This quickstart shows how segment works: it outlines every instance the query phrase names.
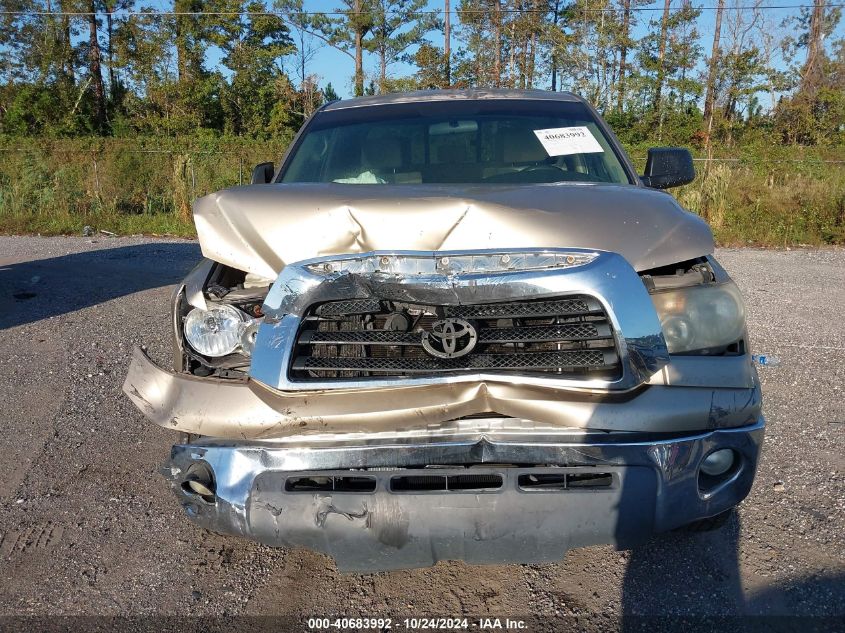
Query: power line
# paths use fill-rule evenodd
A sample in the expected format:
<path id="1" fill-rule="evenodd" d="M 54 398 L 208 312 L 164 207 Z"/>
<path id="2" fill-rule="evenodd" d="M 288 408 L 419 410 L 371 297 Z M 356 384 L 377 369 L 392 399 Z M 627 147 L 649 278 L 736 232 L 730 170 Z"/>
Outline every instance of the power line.
<path id="1" fill-rule="evenodd" d="M 276 17 L 285 18 L 293 16 L 345 16 L 364 15 L 360 12 L 350 11 L 299 11 L 290 13 L 274 11 L 147 11 L 121 10 L 112 12 L 100 11 L 17 11 L 2 10 L 0 15 L 27 17 L 76 17 L 105 16 L 110 15 L 114 18 L 138 16 L 143 17 L 164 17 L 237 16 Z M 738 5 L 720 7 L 726 11 L 806 9 L 814 8 L 812 4 L 781 4 L 779 5 Z M 616 13 L 625 10 L 619 6 L 614 8 L 583 8 L 573 9 L 572 13 Z M 534 14 L 549 15 L 551 11 L 532 9 L 500 9 L 499 14 Z M 705 11 L 715 11 L 721 8 L 717 6 L 685 6 L 669 9 L 675 12 L 690 9 Z M 490 14 L 488 10 L 475 9 L 451 10 L 450 15 Z M 414 11 L 404 15 L 413 17 L 443 15 L 443 10 Z M 664 7 L 629 7 L 628 12 L 664 12 Z M 845 2 L 835 4 L 825 4 L 826 8 L 844 8 Z M 388 16 L 401 15 L 397 12 L 386 12 Z"/>
<path id="2" fill-rule="evenodd" d="M 110 149 L 120 153 L 143 154 L 178 155 L 203 155 L 208 156 L 225 155 L 242 157 L 256 149 L 247 145 L 239 150 L 201 150 L 189 148 L 161 149 L 141 149 L 133 147 L 120 147 L 119 142 L 123 139 L 115 138 Z M 691 160 L 698 162 L 727 162 L 751 165 L 784 164 L 828 164 L 845 165 L 845 160 L 813 159 L 753 159 L 733 157 L 695 157 Z M 43 153 L 45 148 L 19 147 L 0 147 L 0 152 L 15 153 Z M 71 153 L 80 151 L 74 148 L 64 149 L 55 145 L 47 150 L 59 153 Z M 646 156 L 631 156 L 632 160 L 639 161 L 646 161 Z"/>

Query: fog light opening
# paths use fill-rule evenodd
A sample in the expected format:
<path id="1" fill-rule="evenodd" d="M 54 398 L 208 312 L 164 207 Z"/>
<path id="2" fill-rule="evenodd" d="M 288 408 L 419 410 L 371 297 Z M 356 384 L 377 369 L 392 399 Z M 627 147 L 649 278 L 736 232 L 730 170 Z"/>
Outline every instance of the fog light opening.
<path id="1" fill-rule="evenodd" d="M 184 492 L 194 497 L 198 497 L 207 503 L 214 503 L 216 499 L 216 487 L 212 470 L 209 466 L 204 463 L 194 463 L 188 469 L 186 473 L 185 478 L 181 486 Z"/>
<path id="2" fill-rule="evenodd" d="M 700 490 L 705 493 L 713 491 L 716 487 L 732 478 L 738 472 L 741 462 L 740 457 L 733 449 L 718 449 L 708 454 L 700 463 L 698 481 Z"/>
<path id="3" fill-rule="evenodd" d="M 712 452 L 703 459 L 700 468 L 703 473 L 709 476 L 717 477 L 726 473 L 731 469 L 734 464 L 736 458 L 733 450 L 729 449 L 720 449 Z"/>

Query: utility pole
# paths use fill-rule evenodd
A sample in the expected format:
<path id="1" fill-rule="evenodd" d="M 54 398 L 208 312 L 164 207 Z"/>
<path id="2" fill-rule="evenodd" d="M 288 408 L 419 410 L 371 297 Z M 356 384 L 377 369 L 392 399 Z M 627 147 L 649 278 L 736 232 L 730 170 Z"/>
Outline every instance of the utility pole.
<path id="1" fill-rule="evenodd" d="M 715 20 L 715 28 L 707 81 L 704 109 L 704 120 L 707 126 L 705 133 L 705 147 L 709 148 L 712 129 L 713 117 L 713 113 L 715 102 L 715 92 L 716 76 L 719 60 L 720 46 L 720 35 L 722 19 L 725 5 L 725 0 L 719 0 Z"/>
<path id="2" fill-rule="evenodd" d="M 665 57 L 667 41 L 669 13 L 670 13 L 670 4 L 671 0 L 665 0 L 661 26 L 661 32 L 659 46 L 657 75 L 654 99 L 654 108 L 659 114 L 661 103 L 662 91 L 665 75 Z"/>
<path id="3" fill-rule="evenodd" d="M 665 81 L 665 61 L 668 33 L 668 26 L 671 0 L 665 0 L 661 26 L 661 32 L 659 48 L 659 63 L 657 71 L 657 76 L 654 103 L 653 107 L 658 119 L 658 140 L 662 140 L 662 127 L 664 115 L 662 104 L 662 95 L 663 85 Z"/>
<path id="4" fill-rule="evenodd" d="M 631 0 L 623 0 L 623 19 L 620 49 L 618 84 L 617 107 L 617 112 L 622 113 L 624 105 L 625 93 L 625 87 L 627 60 L 628 43 L 630 30 L 631 8 Z"/>
<path id="5" fill-rule="evenodd" d="M 451 25 L 450 0 L 444 0 L 444 14 L 445 18 L 444 29 L 444 37 L 445 87 L 451 87 L 451 60 L 450 56 L 451 52 Z"/>
<path id="6" fill-rule="evenodd" d="M 364 94 L 364 30 L 361 25 L 362 20 L 361 11 L 361 0 L 355 0 L 353 7 L 355 14 L 355 25 L 354 29 L 355 37 L 355 96 L 359 97 Z"/>
<path id="7" fill-rule="evenodd" d="M 493 81 L 492 83 L 494 87 L 501 87 L 502 65 L 502 13 L 501 0 L 494 0 L 492 16 L 493 20 L 493 31 L 494 39 L 493 44 L 494 48 L 493 71 Z"/>
<path id="8" fill-rule="evenodd" d="M 101 54 L 98 36 L 97 20 L 95 0 L 90 0 L 88 20 L 89 26 L 89 48 L 88 52 L 89 62 L 89 71 L 93 88 L 93 118 L 94 126 L 98 133 L 103 133 L 106 125 L 106 114 L 105 93 L 101 68 Z"/>
<path id="9" fill-rule="evenodd" d="M 552 45 L 551 62 L 551 91 L 557 91 L 557 76 L 558 72 L 557 63 L 557 44 L 556 39 L 559 22 L 560 12 L 560 0 L 555 0 L 553 12 L 553 23 L 555 36 L 555 40 Z"/>

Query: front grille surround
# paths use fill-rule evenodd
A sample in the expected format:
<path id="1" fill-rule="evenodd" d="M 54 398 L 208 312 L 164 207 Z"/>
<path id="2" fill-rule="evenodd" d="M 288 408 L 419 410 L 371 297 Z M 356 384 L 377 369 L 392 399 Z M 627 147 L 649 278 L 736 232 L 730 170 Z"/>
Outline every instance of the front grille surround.
<path id="1" fill-rule="evenodd" d="M 505 253 L 497 250 L 454 251 L 372 251 L 368 253 L 321 257 L 287 264 L 271 288 L 262 307 L 265 317 L 259 329 L 248 375 L 258 394 L 262 386 L 284 393 L 370 390 L 374 388 L 422 388 L 435 385 L 486 382 L 517 382 L 525 388 L 586 390 L 594 393 L 631 391 L 645 383 L 670 361 L 661 326 L 650 295 L 636 271 L 620 254 L 568 248 L 550 248 L 543 251 L 556 256 L 577 253 L 589 255 L 587 263 L 569 268 L 538 270 L 442 271 L 430 263 L 469 255 L 480 261 L 498 261 Z M 336 377 L 321 379 L 291 371 L 295 359 L 305 354 L 297 342 L 302 332 L 313 328 L 312 319 L 344 320 L 326 313 L 319 315 L 313 312 L 316 307 L 337 301 L 357 302 L 345 311 L 358 310 L 358 318 L 370 319 L 368 301 L 389 302 L 447 307 L 486 306 L 519 301 L 541 302 L 571 300 L 577 296 L 586 297 L 605 309 L 607 323 L 611 328 L 618 364 L 612 371 L 568 371 L 484 370 L 444 371 L 431 374 L 370 374 L 365 377 L 345 368 Z M 416 264 L 390 271 L 354 269 L 333 264 L 365 257 L 373 261 L 394 260 Z M 601 347 L 601 341 L 578 341 L 562 347 L 553 340 L 529 342 L 538 352 Z M 549 316 L 519 317 L 543 326 L 602 320 L 602 313 L 591 316 L 575 315 L 555 321 Z M 513 353 L 490 339 L 484 331 L 475 342 L 475 353 Z M 392 344 L 413 354 L 414 341 L 401 338 Z M 346 331 L 364 328 L 336 325 L 323 331 Z M 534 330 L 532 338 L 549 339 L 548 331 Z M 512 258 L 533 249 L 507 249 Z M 492 321 L 500 317 L 465 319 L 473 321 Z M 507 324 L 493 323 L 499 329 Z M 324 265 L 332 262 L 331 271 Z M 480 323 L 482 330 L 490 324 Z"/>
<path id="2" fill-rule="evenodd" d="M 621 375 L 621 361 L 612 323 L 602 305 L 594 296 L 580 295 L 465 305 L 421 305 L 369 298 L 325 302 L 311 306 L 304 316 L 294 344 L 289 369 L 289 379 L 293 382 L 366 380 L 384 378 L 426 377 L 480 372 L 564 377 L 576 380 L 599 379 L 613 380 Z M 459 358 L 438 358 L 425 351 L 422 340 L 435 322 L 447 318 L 458 318 L 469 322 L 477 332 L 477 344 L 471 352 Z M 400 330 L 386 328 L 395 327 L 398 321 Z"/>

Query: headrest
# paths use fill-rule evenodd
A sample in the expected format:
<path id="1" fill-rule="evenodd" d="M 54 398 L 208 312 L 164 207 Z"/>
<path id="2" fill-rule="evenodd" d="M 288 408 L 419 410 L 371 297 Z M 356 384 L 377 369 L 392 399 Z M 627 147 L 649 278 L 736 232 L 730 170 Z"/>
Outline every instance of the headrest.
<path id="1" fill-rule="evenodd" d="M 393 138 L 382 138 L 371 141 L 367 141 L 363 150 L 363 157 L 365 164 L 369 167 L 377 169 L 388 170 L 399 169 L 402 165 L 402 149 L 399 139 Z"/>
<path id="2" fill-rule="evenodd" d="M 502 160 L 506 163 L 537 162 L 543 161 L 549 158 L 549 156 L 537 138 L 530 129 L 522 128 L 509 128 L 504 130 L 502 135 L 503 149 Z"/>

